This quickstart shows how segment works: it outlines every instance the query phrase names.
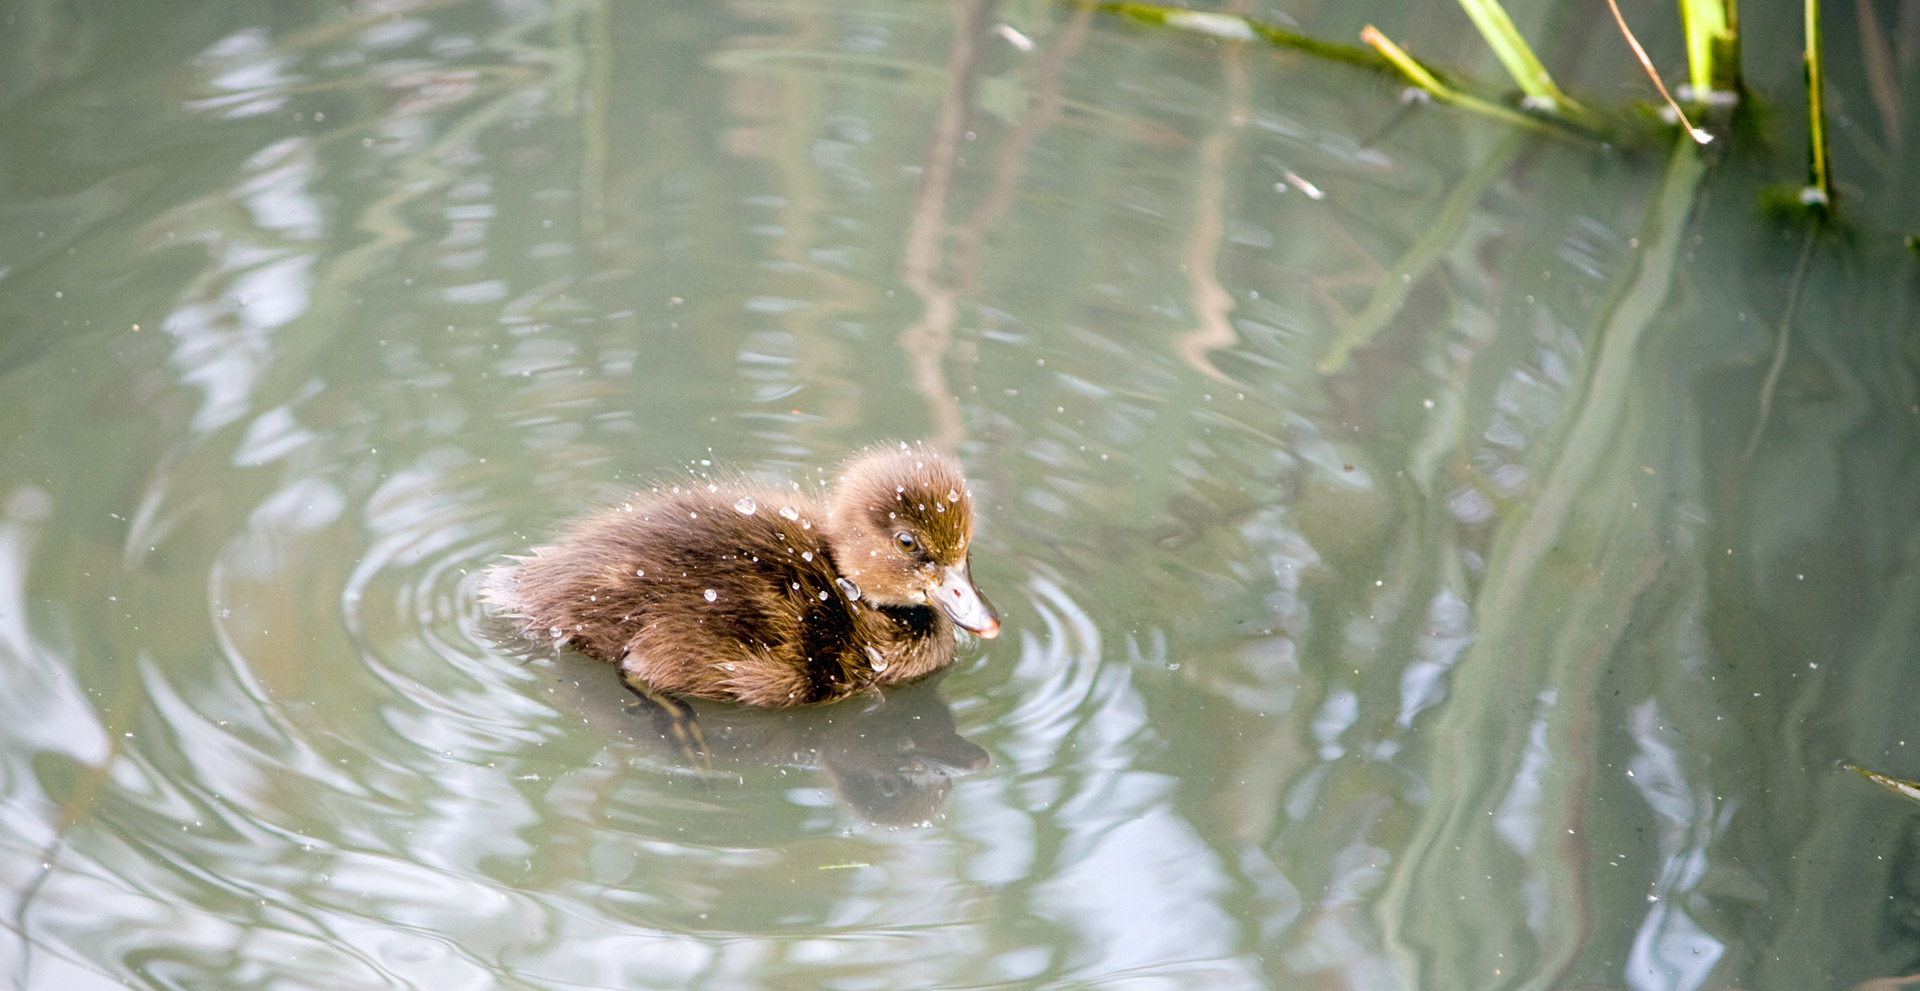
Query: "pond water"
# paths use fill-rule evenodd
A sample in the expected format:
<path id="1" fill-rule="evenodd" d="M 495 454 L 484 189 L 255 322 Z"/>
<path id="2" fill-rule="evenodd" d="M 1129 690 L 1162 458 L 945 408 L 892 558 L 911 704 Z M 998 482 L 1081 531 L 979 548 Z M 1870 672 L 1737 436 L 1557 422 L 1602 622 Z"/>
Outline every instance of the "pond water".
<path id="1" fill-rule="evenodd" d="M 1840 760 L 1920 778 L 1920 275 L 1900 239 L 1919 230 L 1912 5 L 1829 6 L 1843 233 L 1813 240 L 1762 213 L 1761 189 L 1802 178 L 1797 11 L 1749 12 L 1747 61 L 1769 108 L 1762 134 L 1701 155 L 1662 138 L 1628 149 L 1546 136 L 1403 98 L 1391 80 L 1275 49 L 1211 40 L 1068 5 L 797 0 L 705 4 L 337 2 L 12 6 L 0 37 L 0 552 L 0 965 L 17 988 L 1833 988 L 1920 972 L 1920 808 L 1839 769 Z M 713 767 L 691 767 L 600 663 L 504 649 L 476 598 L 480 572 L 649 479 L 727 469 L 812 484 L 857 447 L 897 438 L 938 442 L 966 465 L 981 518 L 973 568 L 1004 626 L 933 683 L 799 713 L 700 709 Z M 1494 68 L 1455 5 L 1439 1 L 1261 11 L 1340 41 L 1370 21 L 1433 61 L 1491 81 Z M 1551 64 L 1598 104 L 1647 98 L 1603 8 L 1515 9 Z M 1682 59 L 1668 7 L 1632 6 L 1659 64 Z"/>

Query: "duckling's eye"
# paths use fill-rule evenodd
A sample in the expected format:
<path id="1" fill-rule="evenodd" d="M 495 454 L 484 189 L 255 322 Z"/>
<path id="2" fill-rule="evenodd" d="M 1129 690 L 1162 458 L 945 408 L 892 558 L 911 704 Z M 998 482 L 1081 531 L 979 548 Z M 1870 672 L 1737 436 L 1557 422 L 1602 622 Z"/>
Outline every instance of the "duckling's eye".
<path id="1" fill-rule="evenodd" d="M 894 536 L 897 545 L 904 551 L 912 552 L 917 546 L 917 542 L 915 537 L 910 533 L 902 531 L 896 533 Z"/>

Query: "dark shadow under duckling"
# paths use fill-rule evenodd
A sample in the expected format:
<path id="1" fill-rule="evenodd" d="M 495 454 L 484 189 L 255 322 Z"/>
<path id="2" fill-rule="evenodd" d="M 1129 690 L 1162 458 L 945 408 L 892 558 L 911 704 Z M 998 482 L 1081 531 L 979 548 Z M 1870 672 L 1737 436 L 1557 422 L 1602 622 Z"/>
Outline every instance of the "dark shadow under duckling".
<path id="1" fill-rule="evenodd" d="M 772 707 L 838 700 L 871 688 L 915 681 L 952 663 L 956 626 L 986 639 L 998 634 L 998 616 L 970 579 L 968 554 L 973 522 L 970 495 L 957 466 L 927 447 L 870 448 L 847 463 L 837 488 L 823 507 L 799 493 L 751 483 L 695 481 L 649 493 L 576 522 L 557 543 L 495 570 L 484 583 L 488 600 L 529 638 L 570 645 L 586 655 L 615 664 L 623 684 L 647 701 L 686 696 Z"/>

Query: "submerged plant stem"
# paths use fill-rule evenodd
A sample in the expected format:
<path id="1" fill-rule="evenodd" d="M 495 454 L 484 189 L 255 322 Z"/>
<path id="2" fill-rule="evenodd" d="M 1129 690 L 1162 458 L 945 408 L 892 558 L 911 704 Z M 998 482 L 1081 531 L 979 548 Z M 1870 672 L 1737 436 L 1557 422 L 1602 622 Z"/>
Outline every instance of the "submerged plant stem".
<path id="1" fill-rule="evenodd" d="M 1324 374 L 1342 372 L 1354 351 L 1365 346 L 1399 315 L 1408 295 L 1459 238 L 1472 208 L 1479 203 L 1489 185 L 1510 165 L 1522 147 L 1520 132 L 1511 132 L 1473 171 L 1456 184 L 1422 237 L 1385 274 L 1366 306 L 1335 336 L 1318 368 Z"/>
<path id="2" fill-rule="evenodd" d="M 1814 239 L 1814 231 L 1809 230 L 1804 234 L 1801 250 L 1789 286 L 1788 294 L 1779 323 L 1775 352 L 1760 390 L 1757 420 L 1742 458 L 1743 462 L 1750 462 L 1769 421 L 1773 400 L 1789 349 L 1791 325 L 1806 272 Z"/>
<path id="3" fill-rule="evenodd" d="M 1378 70 L 1387 68 L 1386 63 L 1375 53 L 1365 48 L 1329 42 L 1238 14 L 1188 10 L 1155 4 L 1124 2 L 1105 2 L 1094 4 L 1098 9 L 1140 21 L 1231 40 L 1263 40 L 1275 45 L 1296 50 L 1324 59 Z"/>

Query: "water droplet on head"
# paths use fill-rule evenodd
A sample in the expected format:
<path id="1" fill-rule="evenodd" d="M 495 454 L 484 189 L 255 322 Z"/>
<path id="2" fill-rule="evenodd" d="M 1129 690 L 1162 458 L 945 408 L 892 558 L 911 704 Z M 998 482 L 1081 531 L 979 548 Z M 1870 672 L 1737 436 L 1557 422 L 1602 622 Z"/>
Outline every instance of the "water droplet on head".
<path id="1" fill-rule="evenodd" d="M 637 568 L 634 574 L 638 577 L 644 577 L 646 573 L 645 572 L 644 568 Z"/>
<path id="2" fill-rule="evenodd" d="M 756 501 L 750 497 L 744 496 L 734 503 L 734 508 L 739 512 L 744 515 L 750 516 L 754 515 L 758 507 Z"/>
<path id="3" fill-rule="evenodd" d="M 840 577 L 835 579 L 835 584 L 850 601 L 858 601 L 861 597 L 861 590 L 853 580 L 845 577 Z"/>
<path id="4" fill-rule="evenodd" d="M 823 590 L 816 594 L 820 601 L 827 601 L 830 597 L 829 593 Z"/>
<path id="5" fill-rule="evenodd" d="M 947 495 L 948 502 L 958 502 L 960 498 L 960 493 L 956 490 L 950 489 Z"/>
<path id="6" fill-rule="evenodd" d="M 717 599 L 717 590 L 709 588 L 704 591 L 703 595 L 706 601 L 711 602 L 715 602 Z"/>
<path id="7" fill-rule="evenodd" d="M 799 515 L 798 509 L 790 505 L 783 505 L 778 512 L 781 517 L 788 520 L 796 520 Z"/>
<path id="8" fill-rule="evenodd" d="M 809 551 L 803 551 L 801 554 L 803 561 L 810 562 L 813 560 L 813 554 Z"/>

